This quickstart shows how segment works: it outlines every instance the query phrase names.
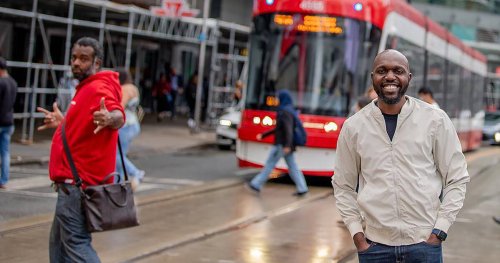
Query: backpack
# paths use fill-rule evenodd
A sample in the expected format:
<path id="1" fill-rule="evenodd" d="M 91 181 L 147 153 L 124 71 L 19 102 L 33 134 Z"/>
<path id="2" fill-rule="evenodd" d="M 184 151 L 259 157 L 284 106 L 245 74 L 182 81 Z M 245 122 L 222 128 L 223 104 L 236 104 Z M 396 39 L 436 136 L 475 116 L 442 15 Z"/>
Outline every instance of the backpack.
<path id="1" fill-rule="evenodd" d="M 307 134 L 300 119 L 294 114 L 294 122 L 293 137 L 293 141 L 294 145 L 299 146 L 303 146 L 306 144 L 307 138 Z"/>

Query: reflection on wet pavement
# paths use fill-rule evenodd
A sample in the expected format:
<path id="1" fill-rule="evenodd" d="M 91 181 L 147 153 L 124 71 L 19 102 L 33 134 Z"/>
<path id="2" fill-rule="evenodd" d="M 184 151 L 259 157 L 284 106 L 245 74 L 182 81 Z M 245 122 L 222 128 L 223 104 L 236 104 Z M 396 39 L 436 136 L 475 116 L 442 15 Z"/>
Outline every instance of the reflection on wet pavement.
<path id="1" fill-rule="evenodd" d="M 139 262 L 295 262 L 299 263 L 308 262 L 314 263 L 335 261 L 345 256 L 345 252 L 354 249 L 351 238 L 346 228 L 338 223 L 340 216 L 335 207 L 333 198 L 328 197 L 313 202 L 289 213 L 270 218 L 244 228 L 229 232 L 194 243 L 172 249 Z M 274 197 L 268 195 L 265 199 Z"/>

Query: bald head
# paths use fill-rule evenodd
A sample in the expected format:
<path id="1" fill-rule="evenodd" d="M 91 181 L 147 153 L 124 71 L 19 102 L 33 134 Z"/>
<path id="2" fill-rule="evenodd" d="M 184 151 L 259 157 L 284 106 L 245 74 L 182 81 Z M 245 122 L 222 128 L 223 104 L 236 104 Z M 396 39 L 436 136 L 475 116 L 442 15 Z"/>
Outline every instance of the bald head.
<path id="1" fill-rule="evenodd" d="M 395 59 L 400 61 L 401 63 L 405 65 L 409 73 L 410 69 L 408 59 L 400 52 L 394 49 L 386 49 L 378 54 L 375 58 L 372 67 L 373 70 L 377 64 L 378 64 L 379 60 L 383 58 L 391 60 Z"/>

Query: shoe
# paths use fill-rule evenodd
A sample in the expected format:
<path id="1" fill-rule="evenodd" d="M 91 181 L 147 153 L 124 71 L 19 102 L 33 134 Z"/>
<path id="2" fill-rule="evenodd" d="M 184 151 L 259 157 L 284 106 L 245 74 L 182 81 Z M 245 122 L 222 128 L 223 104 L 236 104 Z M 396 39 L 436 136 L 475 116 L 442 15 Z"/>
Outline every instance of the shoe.
<path id="1" fill-rule="evenodd" d="M 297 192 L 293 193 L 293 196 L 301 197 L 306 195 L 308 192 L 309 191 L 304 191 L 306 192 Z"/>
<path id="2" fill-rule="evenodd" d="M 259 189 L 255 187 L 249 183 L 245 183 L 244 186 L 245 189 L 250 192 L 254 194 L 259 195 L 260 193 L 260 189 Z"/>
<path id="3" fill-rule="evenodd" d="M 500 217 L 493 217 L 493 220 L 498 224 L 500 224 Z"/>
<path id="4" fill-rule="evenodd" d="M 135 179 L 136 177 L 141 184 L 145 175 L 145 171 L 143 170 L 139 170 L 138 174 L 135 176 Z"/>
<path id="5" fill-rule="evenodd" d="M 131 185 L 133 193 L 134 192 L 136 192 L 140 184 L 140 183 L 139 179 L 138 179 L 134 177 L 131 181 Z"/>
<path id="6" fill-rule="evenodd" d="M 7 186 L 4 184 L 0 184 L 0 189 L 7 189 Z"/>

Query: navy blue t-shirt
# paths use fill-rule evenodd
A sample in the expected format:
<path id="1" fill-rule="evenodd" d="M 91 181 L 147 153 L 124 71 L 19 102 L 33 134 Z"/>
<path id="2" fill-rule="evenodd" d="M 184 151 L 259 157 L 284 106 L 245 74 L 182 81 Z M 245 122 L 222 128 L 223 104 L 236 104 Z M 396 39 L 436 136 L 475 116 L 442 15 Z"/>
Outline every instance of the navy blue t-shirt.
<path id="1" fill-rule="evenodd" d="M 383 114 L 385 121 L 386 126 L 386 130 L 391 141 L 392 141 L 394 134 L 396 129 L 397 123 L 398 114 L 393 115 L 389 114 L 384 114 L 383 112 Z"/>

